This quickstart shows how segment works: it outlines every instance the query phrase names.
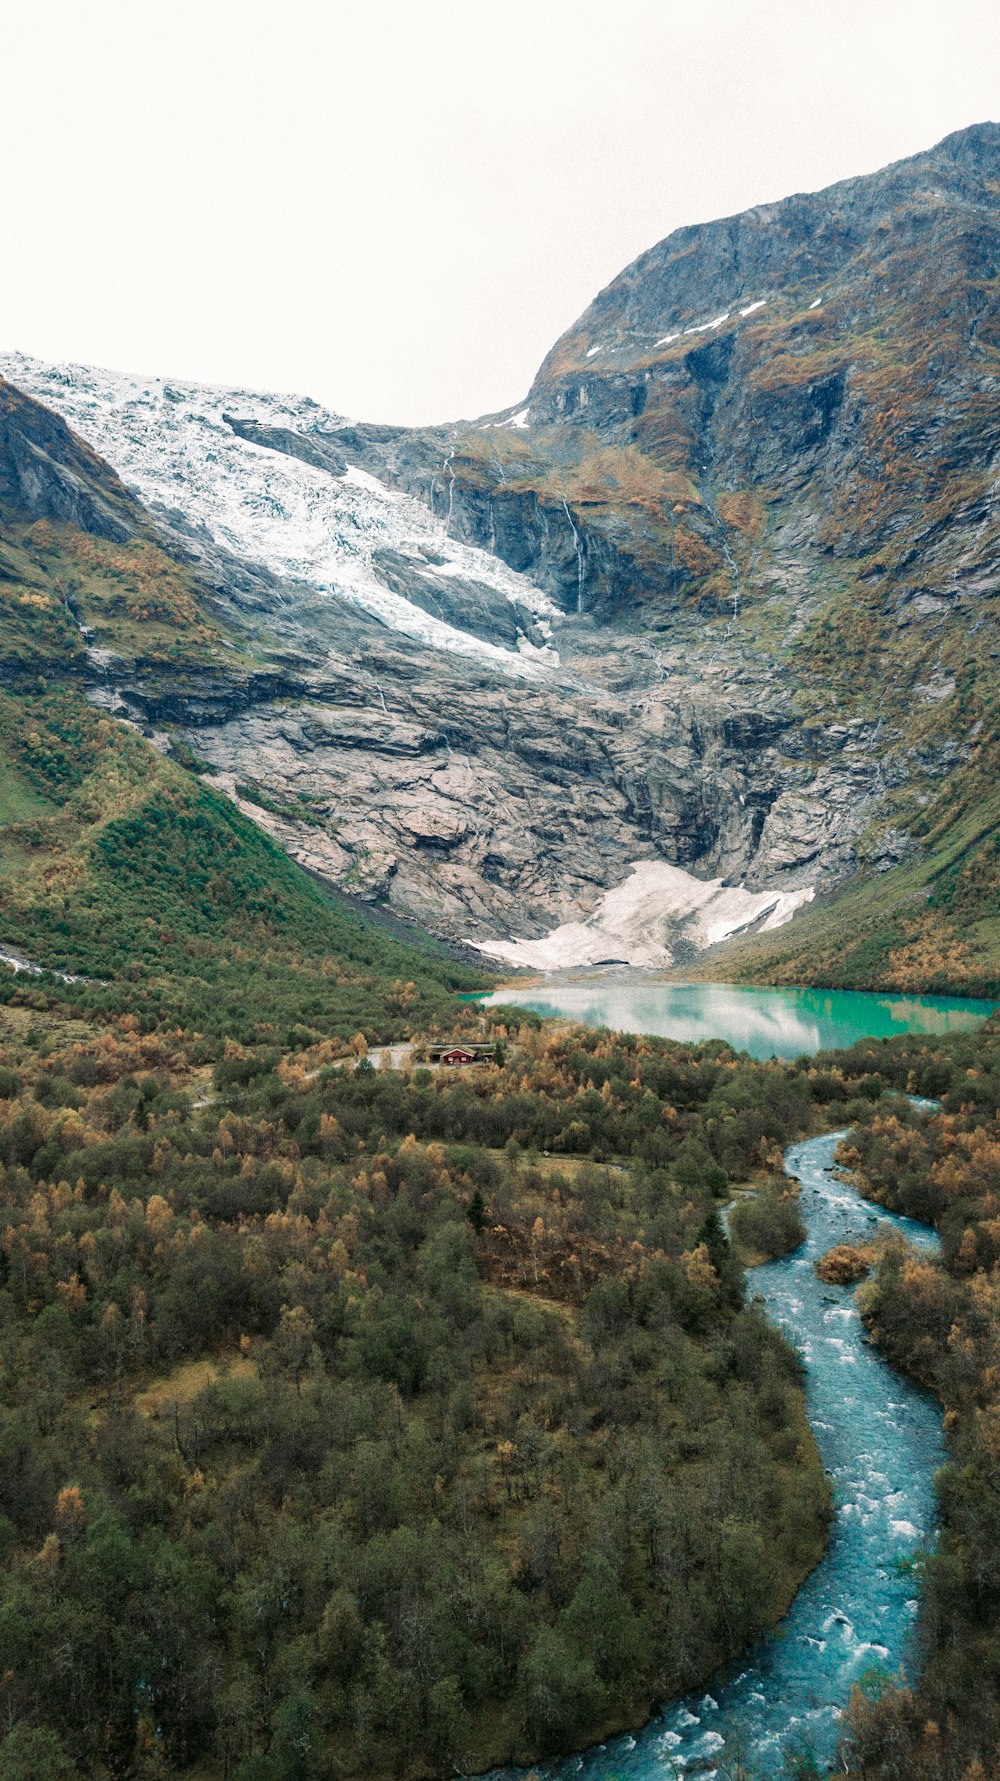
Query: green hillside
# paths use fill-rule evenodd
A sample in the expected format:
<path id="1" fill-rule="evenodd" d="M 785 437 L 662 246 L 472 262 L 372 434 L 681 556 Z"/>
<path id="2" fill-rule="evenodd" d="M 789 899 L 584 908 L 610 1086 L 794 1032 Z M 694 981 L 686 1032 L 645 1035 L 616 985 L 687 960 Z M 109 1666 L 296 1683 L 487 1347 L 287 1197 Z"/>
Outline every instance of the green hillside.
<path id="1" fill-rule="evenodd" d="M 1000 792 L 997 788 L 995 747 L 983 748 L 979 765 L 947 788 L 930 812 L 913 824 L 920 852 L 893 870 L 854 879 L 840 891 L 811 905 L 782 930 L 717 947 L 694 966 L 692 974 L 752 983 L 897 990 L 912 993 L 1000 996 Z"/>
<path id="2" fill-rule="evenodd" d="M 488 979 L 429 946 L 407 945 L 377 924 L 362 920 L 311 880 L 228 802 L 124 726 L 94 710 L 77 689 L 39 684 L 35 689 L 0 693 L 0 942 L 53 969 L 105 981 L 66 991 L 78 1005 L 128 1007 L 144 1025 L 182 1024 L 217 1039 L 282 1038 L 290 1024 L 345 1038 L 362 1029 L 371 1040 L 401 1035 L 436 1018 L 449 1019 L 455 989 L 475 987 Z"/>

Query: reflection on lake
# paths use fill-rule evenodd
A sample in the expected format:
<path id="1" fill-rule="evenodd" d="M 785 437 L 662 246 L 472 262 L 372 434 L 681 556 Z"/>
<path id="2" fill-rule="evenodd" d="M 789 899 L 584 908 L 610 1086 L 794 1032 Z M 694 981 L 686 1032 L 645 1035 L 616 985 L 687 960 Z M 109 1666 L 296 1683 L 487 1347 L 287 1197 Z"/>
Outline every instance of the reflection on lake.
<path id="1" fill-rule="evenodd" d="M 694 1043 L 720 1038 L 755 1058 L 792 1057 L 849 1046 L 864 1037 L 886 1038 L 909 1032 L 941 1034 L 971 1029 L 998 1006 L 993 1002 L 963 998 L 792 988 L 767 989 L 723 984 L 670 982 L 635 972 L 552 981 L 529 988 L 506 988 L 483 998 L 485 1005 L 518 1005 L 539 1013 L 620 1031 L 646 1033 Z"/>

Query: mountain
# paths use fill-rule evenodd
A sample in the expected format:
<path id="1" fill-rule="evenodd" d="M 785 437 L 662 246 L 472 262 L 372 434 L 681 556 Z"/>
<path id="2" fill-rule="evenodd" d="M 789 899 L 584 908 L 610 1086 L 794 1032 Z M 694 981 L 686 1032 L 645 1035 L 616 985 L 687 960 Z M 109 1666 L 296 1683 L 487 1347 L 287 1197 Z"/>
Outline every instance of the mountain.
<path id="1" fill-rule="evenodd" d="M 0 383 L 0 957 L 27 960 L 84 981 L 75 998 L 109 1015 L 122 1010 L 146 1026 L 174 1022 L 197 1028 L 204 1044 L 277 1038 L 284 1032 L 388 1037 L 439 1017 L 452 1024 L 454 989 L 484 982 L 482 974 L 440 949 L 366 918 L 308 878 L 227 799 L 118 719 L 113 675 L 126 661 L 136 686 L 148 691 L 198 683 L 210 697 L 249 700 L 274 692 L 275 676 L 255 665 L 226 616 L 226 599 L 168 532 L 161 530 L 102 460 L 46 408 Z"/>
<path id="2" fill-rule="evenodd" d="M 881 172 L 672 234 L 627 268 L 552 348 L 518 411 L 425 436 L 361 428 L 358 439 L 403 482 L 437 473 L 430 496 L 439 513 L 447 500 L 455 529 L 537 575 L 567 609 L 632 616 L 671 635 L 679 615 L 725 613 L 757 592 L 744 628 L 752 633 L 765 592 L 795 594 L 793 568 L 854 570 L 859 561 L 879 576 L 905 568 L 908 597 L 946 587 L 972 596 L 991 561 L 981 550 L 959 560 L 942 536 L 950 522 L 974 535 L 984 519 L 974 478 L 995 456 L 997 419 L 990 377 L 1000 336 L 995 283 L 1000 262 L 1000 125 L 987 124 L 951 136 L 933 150 Z"/>
<path id="3" fill-rule="evenodd" d="M 730 975 L 990 990 L 997 985 L 996 631 L 1000 210 L 1000 125 L 984 124 L 883 172 L 672 234 L 624 271 L 549 352 L 525 400 L 481 421 L 419 430 L 357 425 L 306 401 L 0 358 L 8 382 L 59 415 L 118 472 L 175 571 L 208 592 L 191 597 L 226 641 L 191 652 L 192 619 L 176 622 L 177 662 L 121 629 L 92 667 L 90 699 L 137 724 L 232 798 L 298 860 L 331 883 L 512 962 L 681 962 L 737 932 L 718 967 Z"/>
<path id="4" fill-rule="evenodd" d="M 1000 127 L 986 123 L 881 173 L 673 234 L 622 272 L 548 354 L 525 400 L 488 422 L 421 435 L 360 430 L 367 466 L 414 488 L 447 456 L 452 527 L 533 574 L 566 608 L 592 614 L 604 629 L 648 640 L 674 693 L 712 673 L 758 709 L 781 688 L 792 716 L 777 747 L 836 761 L 835 784 L 802 786 L 804 843 L 780 871 L 815 883 L 819 897 L 779 938 L 730 952 L 712 969 L 794 981 L 997 987 L 996 655 Z M 759 852 L 723 869 L 772 875 L 777 858 Z M 831 880 L 855 880 L 845 899 L 828 900 Z M 439 512 L 445 496 L 439 473 L 433 498 Z M 715 869 L 710 847 L 694 869 Z"/>

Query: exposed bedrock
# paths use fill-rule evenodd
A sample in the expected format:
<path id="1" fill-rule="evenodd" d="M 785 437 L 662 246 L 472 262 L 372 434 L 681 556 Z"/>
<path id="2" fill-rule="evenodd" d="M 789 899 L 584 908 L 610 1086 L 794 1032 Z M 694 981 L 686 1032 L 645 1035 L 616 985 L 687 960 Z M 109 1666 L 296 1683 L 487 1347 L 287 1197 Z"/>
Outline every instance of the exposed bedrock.
<path id="1" fill-rule="evenodd" d="M 115 474 L 71 431 L 59 416 L 13 387 L 0 376 L 0 505 L 40 518 L 72 524 L 84 532 L 118 541 L 128 539 L 143 517 Z"/>
<path id="2" fill-rule="evenodd" d="M 382 644 L 376 675 L 363 651 L 304 670 L 284 692 L 249 681 L 226 702 L 217 683 L 176 685 L 167 693 L 125 678 L 93 695 L 159 731 L 162 746 L 184 745 L 210 776 L 307 868 L 363 898 L 376 900 L 449 936 L 483 941 L 538 934 L 592 911 L 638 860 L 663 861 L 701 877 L 779 894 L 830 885 L 854 869 L 856 842 L 880 806 L 881 774 L 866 725 L 835 725 L 804 738 L 777 696 L 762 710 L 713 691 L 649 684 L 619 692 L 567 675 L 562 684 L 511 687 L 453 662 L 428 659 L 417 647 L 393 649 Z"/>

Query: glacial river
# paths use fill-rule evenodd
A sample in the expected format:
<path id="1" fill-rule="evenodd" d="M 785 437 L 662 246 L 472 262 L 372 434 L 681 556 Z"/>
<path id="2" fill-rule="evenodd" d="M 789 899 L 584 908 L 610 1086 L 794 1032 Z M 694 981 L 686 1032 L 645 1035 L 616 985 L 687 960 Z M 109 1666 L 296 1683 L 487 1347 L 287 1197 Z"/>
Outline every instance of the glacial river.
<path id="1" fill-rule="evenodd" d="M 485 1005 L 519 1005 L 540 1013 L 624 1032 L 653 1034 L 693 1044 L 720 1037 L 756 1059 L 797 1057 L 824 1049 L 847 1048 L 863 1037 L 888 1038 L 908 1032 L 942 1034 L 972 1029 L 996 1008 L 997 1003 L 968 998 L 794 988 L 762 988 L 712 983 L 679 983 L 633 970 L 547 980 L 538 986 L 503 988 L 481 999 Z"/>
<path id="2" fill-rule="evenodd" d="M 843 1131 L 794 1144 L 786 1153 L 786 1169 L 800 1180 L 807 1239 L 792 1255 L 761 1267 L 748 1276 L 750 1290 L 763 1296 L 769 1314 L 797 1346 L 807 1365 L 807 1409 L 823 1461 L 834 1482 L 834 1516 L 826 1555 L 801 1588 L 782 1625 L 742 1660 L 716 1675 L 698 1692 L 668 1704 L 642 1729 L 542 1772 L 561 1781 L 658 1781 L 695 1772 L 706 1781 L 739 1753 L 755 1775 L 784 1777 L 786 1754 L 809 1748 L 821 1764 L 835 1755 L 839 1719 L 854 1681 L 878 1665 L 892 1674 L 911 1661 L 917 1585 L 906 1561 L 934 1534 L 934 1473 L 944 1460 L 939 1406 L 865 1343 L 851 1288 L 826 1286 L 813 1271 L 814 1260 L 837 1242 L 870 1239 L 876 1227 L 891 1226 L 927 1252 L 936 1249 L 937 1237 L 928 1228 L 870 1206 L 832 1172 L 834 1153 Z"/>

